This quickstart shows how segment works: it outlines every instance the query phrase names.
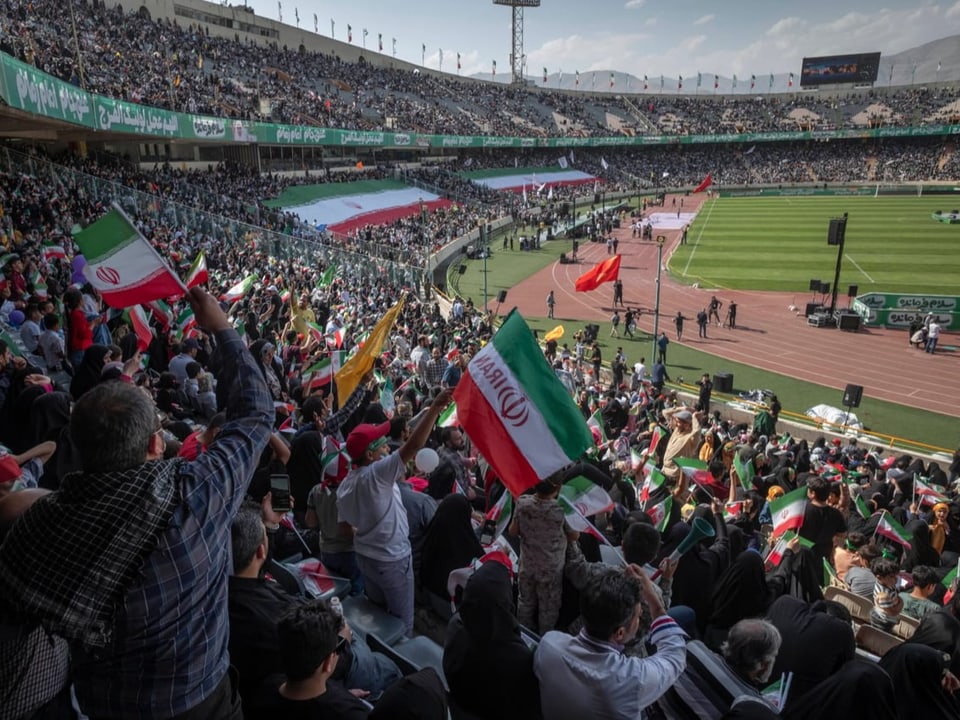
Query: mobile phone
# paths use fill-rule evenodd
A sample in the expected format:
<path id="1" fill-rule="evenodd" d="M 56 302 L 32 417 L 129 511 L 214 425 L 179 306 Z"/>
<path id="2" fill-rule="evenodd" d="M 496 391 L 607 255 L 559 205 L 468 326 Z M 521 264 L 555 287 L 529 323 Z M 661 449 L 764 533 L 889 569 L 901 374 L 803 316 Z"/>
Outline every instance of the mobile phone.
<path id="1" fill-rule="evenodd" d="M 275 474 L 270 476 L 271 507 L 276 512 L 287 512 L 291 509 L 290 502 L 290 480 L 288 475 Z"/>
<path id="2" fill-rule="evenodd" d="M 485 546 L 489 546 L 495 541 L 496 522 L 492 520 L 486 520 L 482 527 L 480 538 L 481 545 Z"/>

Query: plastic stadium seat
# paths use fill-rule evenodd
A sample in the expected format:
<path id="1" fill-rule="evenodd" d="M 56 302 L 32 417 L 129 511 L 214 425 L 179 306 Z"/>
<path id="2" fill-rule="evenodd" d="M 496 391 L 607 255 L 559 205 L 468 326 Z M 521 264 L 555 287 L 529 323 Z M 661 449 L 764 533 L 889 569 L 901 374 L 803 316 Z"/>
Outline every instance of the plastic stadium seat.
<path id="1" fill-rule="evenodd" d="M 874 627 L 870 625 L 863 625 L 858 628 L 856 635 L 856 640 L 857 646 L 876 656 L 881 658 L 892 648 L 903 643 L 903 639 Z"/>
<path id="2" fill-rule="evenodd" d="M 342 603 L 345 618 L 349 624 L 362 630 L 369 636 L 376 636 L 389 645 L 393 645 L 404 636 L 405 628 L 404 623 L 364 597 L 347 597 Z"/>
<path id="3" fill-rule="evenodd" d="M 854 620 L 859 623 L 870 623 L 870 613 L 873 606 L 871 600 L 839 587 L 831 586 L 825 589 L 824 594 L 824 599 L 837 602 L 845 606 L 850 612 Z"/>
<path id="4" fill-rule="evenodd" d="M 396 652 L 407 659 L 413 664 L 421 668 L 429 667 L 435 670 L 443 683 L 444 687 L 448 689 L 442 665 L 443 653 L 443 647 L 426 636 L 418 636 L 401 641 L 392 647 Z"/>

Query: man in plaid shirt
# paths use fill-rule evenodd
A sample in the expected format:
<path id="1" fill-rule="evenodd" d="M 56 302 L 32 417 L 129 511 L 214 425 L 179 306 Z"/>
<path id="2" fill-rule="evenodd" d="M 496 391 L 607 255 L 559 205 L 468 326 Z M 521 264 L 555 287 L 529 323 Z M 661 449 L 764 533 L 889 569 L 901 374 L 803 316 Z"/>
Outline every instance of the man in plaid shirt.
<path id="1" fill-rule="evenodd" d="M 207 718 L 238 720 L 242 717 L 235 679 L 229 671 L 227 582 L 231 569 L 231 522 L 243 500 L 254 469 L 271 431 L 275 411 L 261 372 L 213 297 L 196 287 L 188 295 L 198 323 L 215 336 L 220 397 L 228 418 L 210 447 L 193 462 L 163 459 L 165 445 L 153 402 L 136 387 L 119 381 L 100 383 L 77 403 L 69 426 L 84 470 L 64 478 L 61 489 L 43 499 L 21 518 L 0 549 L 0 617 L 38 625 L 70 642 L 76 691 L 81 710 L 91 718 Z"/>

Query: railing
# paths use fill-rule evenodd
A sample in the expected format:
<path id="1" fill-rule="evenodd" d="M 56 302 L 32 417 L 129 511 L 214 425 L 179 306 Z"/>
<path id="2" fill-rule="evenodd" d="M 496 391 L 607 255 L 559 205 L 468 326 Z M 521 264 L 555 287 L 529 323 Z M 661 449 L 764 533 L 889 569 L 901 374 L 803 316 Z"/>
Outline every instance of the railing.
<path id="1" fill-rule="evenodd" d="M 311 232 L 310 237 L 272 231 L 198 209 L 155 195 L 144 192 L 30 155 L 4 148 L 0 155 L 0 168 L 50 180 L 77 189 L 106 204 L 115 202 L 136 219 L 181 230 L 192 236 L 199 235 L 219 243 L 254 245 L 259 249 L 279 259 L 296 261 L 308 266 L 335 263 L 339 266 L 343 275 L 368 280 L 373 277 L 386 279 L 398 286 L 406 286 L 421 296 L 430 288 L 424 268 L 341 247 L 335 242 Z"/>

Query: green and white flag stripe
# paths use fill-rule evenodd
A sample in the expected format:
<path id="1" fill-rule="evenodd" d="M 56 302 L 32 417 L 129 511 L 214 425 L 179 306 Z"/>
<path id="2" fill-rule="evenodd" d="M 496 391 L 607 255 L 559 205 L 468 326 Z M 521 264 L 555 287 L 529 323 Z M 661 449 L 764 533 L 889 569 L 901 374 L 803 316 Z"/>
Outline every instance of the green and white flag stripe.
<path id="1" fill-rule="evenodd" d="M 578 458 L 593 444 L 591 435 L 572 397 L 547 363 L 532 333 L 520 314 L 514 309 L 493 338 L 471 361 L 455 392 L 455 399 L 461 424 L 482 455 L 489 459 L 495 471 L 516 496 Z"/>
<path id="2" fill-rule="evenodd" d="M 161 298 L 180 296 L 187 292 L 184 285 L 122 211 L 115 205 L 113 210 L 75 236 L 75 240 L 87 263 L 83 270 L 84 276 L 101 294 L 105 302 L 118 309 L 145 303 Z"/>
<path id="3" fill-rule="evenodd" d="M 451 402 L 445 410 L 441 414 L 438 419 L 437 423 L 439 427 L 447 427 L 456 426 L 458 423 L 457 406 L 455 402 Z"/>

